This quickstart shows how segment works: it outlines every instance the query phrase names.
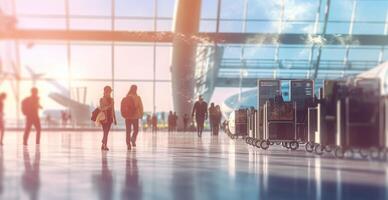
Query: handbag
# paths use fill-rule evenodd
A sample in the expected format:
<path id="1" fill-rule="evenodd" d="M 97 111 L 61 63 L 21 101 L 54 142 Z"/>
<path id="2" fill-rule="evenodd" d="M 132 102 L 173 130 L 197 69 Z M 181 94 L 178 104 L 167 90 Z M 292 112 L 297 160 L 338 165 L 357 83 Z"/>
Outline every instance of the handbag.
<path id="1" fill-rule="evenodd" d="M 106 120 L 106 117 L 105 112 L 102 112 L 100 111 L 97 116 L 95 123 L 96 126 L 100 126 L 102 122 Z"/>
<path id="2" fill-rule="evenodd" d="M 96 121 L 97 117 L 101 110 L 98 108 L 96 108 L 92 113 L 91 117 L 91 121 L 97 122 Z"/>

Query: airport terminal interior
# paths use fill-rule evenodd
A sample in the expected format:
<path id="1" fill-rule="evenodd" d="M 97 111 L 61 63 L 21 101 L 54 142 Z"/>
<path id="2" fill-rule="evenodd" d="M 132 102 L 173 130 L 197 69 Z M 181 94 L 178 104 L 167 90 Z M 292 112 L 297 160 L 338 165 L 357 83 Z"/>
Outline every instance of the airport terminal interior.
<path id="1" fill-rule="evenodd" d="M 0 199 L 104 199 L 208 199 L 333 200 L 352 199 L 387 200 L 388 193 L 388 0 L 0 0 Z"/>

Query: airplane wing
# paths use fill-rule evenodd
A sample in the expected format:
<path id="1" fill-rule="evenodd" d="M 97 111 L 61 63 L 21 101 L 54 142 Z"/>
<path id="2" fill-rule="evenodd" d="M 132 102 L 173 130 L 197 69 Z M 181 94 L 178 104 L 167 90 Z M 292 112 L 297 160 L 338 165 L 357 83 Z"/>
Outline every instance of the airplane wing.
<path id="1" fill-rule="evenodd" d="M 56 102 L 65 107 L 69 107 L 67 108 L 74 107 L 85 107 L 89 108 L 91 106 L 84 104 L 80 103 L 65 96 L 61 94 L 57 93 L 50 93 L 49 96 L 52 99 Z"/>
<path id="2" fill-rule="evenodd" d="M 60 91 L 60 94 L 64 97 L 69 98 L 69 90 L 55 80 L 47 80 L 47 82 L 48 82 Z"/>
<path id="3" fill-rule="evenodd" d="M 69 109 L 71 114 L 72 118 L 77 125 L 85 126 L 90 124 L 90 111 L 93 109 L 88 105 L 80 103 L 60 94 L 56 93 L 52 93 L 48 96 L 56 102 L 65 107 Z"/>

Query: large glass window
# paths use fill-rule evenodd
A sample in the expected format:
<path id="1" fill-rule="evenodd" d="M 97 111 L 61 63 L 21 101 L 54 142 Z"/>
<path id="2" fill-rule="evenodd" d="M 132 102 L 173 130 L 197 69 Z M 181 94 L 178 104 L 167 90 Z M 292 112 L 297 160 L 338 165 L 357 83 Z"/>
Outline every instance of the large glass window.
<path id="1" fill-rule="evenodd" d="M 112 79 L 112 68 L 111 45 L 101 44 L 94 45 L 90 44 L 71 44 L 71 77 L 75 79 L 81 79 L 83 78 L 94 79 L 98 78 L 103 79 Z"/>
<path id="2" fill-rule="evenodd" d="M 230 78 L 271 78 L 275 77 L 298 78 L 311 76 L 315 65 L 319 63 L 318 79 L 343 77 L 357 70 L 366 70 L 376 65 L 379 60 L 388 61 L 388 51 L 386 46 L 381 56 L 382 46 L 368 46 L 363 43 L 373 40 L 373 35 L 383 35 L 388 13 L 388 1 L 376 0 L 331 0 L 329 19 L 326 34 L 362 34 L 361 41 L 348 46 L 324 40 L 319 61 L 318 56 L 321 47 L 317 45 L 312 46 L 312 41 L 306 41 L 299 44 L 275 44 L 264 44 L 259 43 L 265 33 L 275 34 L 314 34 L 314 28 L 320 34 L 324 24 L 326 4 L 329 0 L 280 0 L 276 1 L 254 0 L 202 0 L 200 32 L 215 32 L 218 24 L 220 32 L 229 33 L 259 33 L 260 37 L 253 36 L 241 44 L 217 44 L 224 47 L 218 76 Z M 41 88 L 41 98 L 45 109 L 67 109 L 50 98 L 50 93 L 60 93 L 66 96 L 70 94 L 70 99 L 95 107 L 102 94 L 102 90 L 105 85 L 114 86 L 114 95 L 117 106 L 132 84 L 137 84 L 144 103 L 145 111 L 150 112 L 155 108 L 157 112 L 172 110 L 171 55 L 173 43 L 145 43 L 106 41 L 66 41 L 22 40 L 0 41 L 0 68 L 9 75 L 0 86 L 0 90 L 5 91 L 9 94 L 6 109 L 7 118 L 16 118 L 16 106 L 20 104 L 13 93 L 20 90 L 20 97 L 27 96 L 31 87 L 35 85 Z M 0 6 L 2 12 L 11 15 L 14 1 L 18 28 L 27 29 L 60 30 L 79 31 L 83 30 L 96 31 L 172 31 L 176 0 L 2 0 Z M 220 104 L 226 98 L 240 90 L 232 80 L 229 88 L 217 88 L 212 99 Z M 217 23 L 217 10 L 220 1 L 220 19 Z M 321 7 L 316 25 L 316 19 L 320 1 Z M 16 80 L 20 68 L 20 85 Z M 69 17 L 69 28 L 65 17 Z M 311 35 L 312 40 L 317 36 Z M 285 37 L 288 42 L 293 41 Z M 352 23 L 352 12 L 354 16 Z"/>
<path id="3" fill-rule="evenodd" d="M 71 15 L 75 15 L 104 16 L 111 16 L 112 4 L 112 2 L 107 0 L 68 0 L 69 2 L 69 10 Z M 55 2 L 57 1 L 53 1 L 51 2 Z M 49 0 L 48 0 L 46 1 L 51 1 Z"/>
<path id="4" fill-rule="evenodd" d="M 117 45 L 115 47 L 115 78 L 120 79 L 125 79 L 142 80 L 140 79 L 153 80 L 153 47 L 149 45 L 143 46 L 129 45 L 131 46 Z"/>
<path id="5" fill-rule="evenodd" d="M 150 17 L 154 16 L 154 0 L 140 0 L 142 1 L 136 0 L 116 0 L 115 3 L 116 12 L 116 16 L 127 16 L 146 17 Z"/>
<path id="6" fill-rule="evenodd" d="M 17 14 L 21 14 L 40 15 L 64 15 L 65 11 L 65 1 L 61 1 L 55 0 L 56 1 L 50 0 L 13 0 L 15 1 L 16 9 Z"/>
<path id="7" fill-rule="evenodd" d="M 170 46 L 157 46 L 156 51 L 156 79 L 159 80 L 171 80 L 171 62 L 172 56 L 171 58 L 172 47 Z"/>
<path id="8" fill-rule="evenodd" d="M 50 43 L 40 44 L 39 43 L 35 44 L 31 42 L 32 43 L 24 43 L 20 45 L 21 66 L 21 73 L 23 77 L 28 78 L 34 78 L 38 79 L 43 78 L 68 79 L 67 46 L 63 44 Z"/>

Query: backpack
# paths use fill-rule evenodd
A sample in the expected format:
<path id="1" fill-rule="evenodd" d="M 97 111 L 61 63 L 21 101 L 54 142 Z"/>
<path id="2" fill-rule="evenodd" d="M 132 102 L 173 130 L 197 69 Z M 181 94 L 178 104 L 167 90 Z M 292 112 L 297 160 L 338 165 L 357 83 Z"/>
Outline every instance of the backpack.
<path id="1" fill-rule="evenodd" d="M 29 111 L 29 99 L 28 97 L 26 98 L 22 101 L 21 108 L 21 110 L 23 114 L 23 115 L 27 116 L 30 112 Z"/>
<path id="2" fill-rule="evenodd" d="M 97 108 L 92 112 L 91 121 L 94 121 L 95 122 L 99 113 L 100 113 L 100 110 L 101 109 Z"/>
<path id="3" fill-rule="evenodd" d="M 120 109 L 122 117 L 126 119 L 129 118 L 134 115 L 135 111 L 136 110 L 134 101 L 133 97 L 129 96 L 125 97 L 124 97 L 121 102 L 121 109 Z"/>

